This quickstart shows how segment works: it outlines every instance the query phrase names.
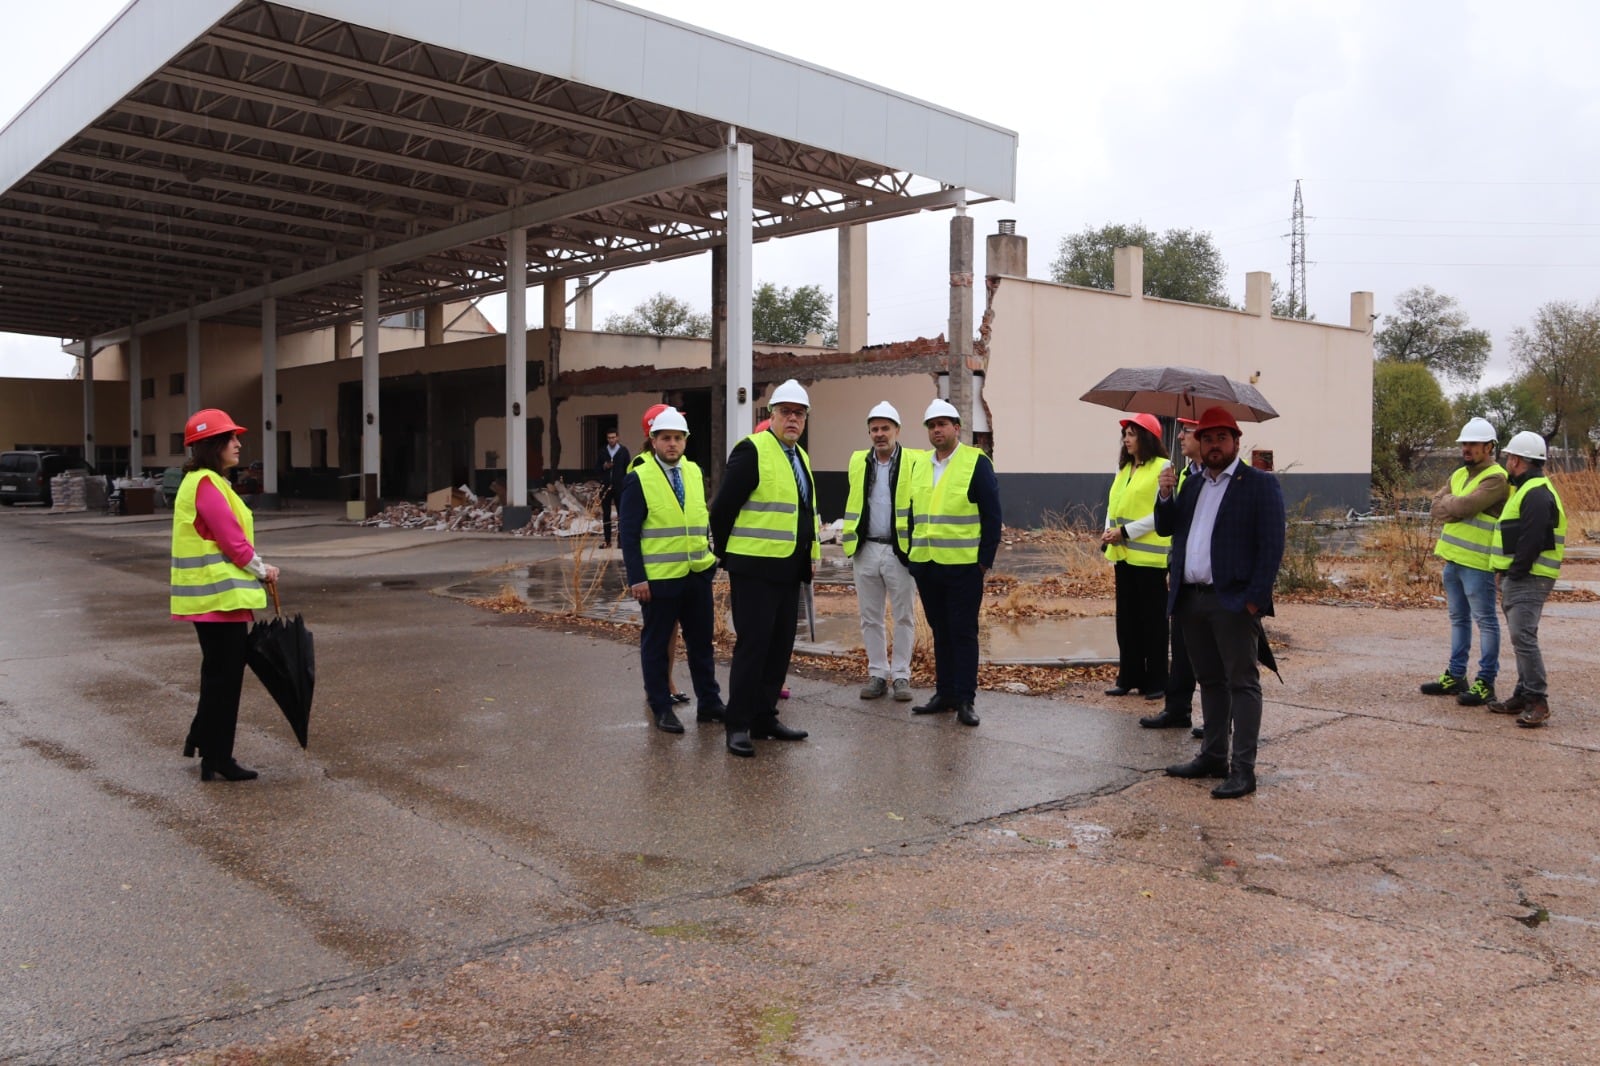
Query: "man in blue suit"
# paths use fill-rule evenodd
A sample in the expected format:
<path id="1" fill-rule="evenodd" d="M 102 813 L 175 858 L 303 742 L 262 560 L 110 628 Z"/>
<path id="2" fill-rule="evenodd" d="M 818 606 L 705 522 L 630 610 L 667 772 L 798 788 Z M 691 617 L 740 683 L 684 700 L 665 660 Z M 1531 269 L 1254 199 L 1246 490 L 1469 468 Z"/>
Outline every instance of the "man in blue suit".
<path id="1" fill-rule="evenodd" d="M 1188 477 L 1181 493 L 1175 493 L 1176 475 L 1170 467 L 1161 474 L 1154 514 L 1156 533 L 1171 537 L 1168 610 L 1182 630 L 1201 694 L 1205 736 L 1197 758 L 1166 768 L 1167 775 L 1184 778 L 1226 778 L 1211 794 L 1218 799 L 1237 798 L 1255 792 L 1255 764 L 1262 708 L 1258 661 L 1265 638 L 1259 618 L 1273 614 L 1272 593 L 1285 545 L 1286 516 L 1282 493 L 1275 476 L 1241 463 L 1238 456 L 1239 425 L 1224 407 L 1205 410 L 1193 431 L 1200 445 L 1201 475 Z"/>

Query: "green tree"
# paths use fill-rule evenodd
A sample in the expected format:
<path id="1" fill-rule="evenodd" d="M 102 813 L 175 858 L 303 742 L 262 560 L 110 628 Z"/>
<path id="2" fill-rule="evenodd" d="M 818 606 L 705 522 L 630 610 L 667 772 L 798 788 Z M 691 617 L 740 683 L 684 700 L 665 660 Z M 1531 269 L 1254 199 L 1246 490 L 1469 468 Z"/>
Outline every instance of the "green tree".
<path id="1" fill-rule="evenodd" d="M 1543 414 L 1540 430 L 1546 439 L 1560 444 L 1566 441 L 1583 444 L 1593 461 L 1600 424 L 1600 300 L 1587 306 L 1558 301 L 1541 306 L 1530 326 L 1516 328 L 1511 338 L 1512 360 L 1524 371 L 1522 380 Z"/>
<path id="2" fill-rule="evenodd" d="M 780 288 L 769 282 L 762 282 L 754 290 L 752 308 L 752 332 L 754 340 L 762 343 L 800 345 L 805 343 L 806 335 L 814 332 L 822 335 L 824 346 L 837 346 L 837 326 L 832 314 L 832 298 L 817 285 Z"/>
<path id="3" fill-rule="evenodd" d="M 1379 360 L 1374 367 L 1372 436 L 1373 479 L 1375 487 L 1391 491 L 1407 487 L 1420 459 L 1439 443 L 1453 439 L 1451 424 L 1453 413 L 1436 378 L 1421 364 Z"/>
<path id="4" fill-rule="evenodd" d="M 1487 331 L 1469 328 L 1467 315 L 1459 309 L 1457 300 L 1425 285 L 1404 291 L 1396 298 L 1396 313 L 1383 316 L 1383 322 L 1373 339 L 1380 358 L 1395 362 L 1421 364 L 1436 374 L 1465 383 L 1477 382 L 1490 355 L 1491 341 Z"/>
<path id="5" fill-rule="evenodd" d="M 602 330 L 608 332 L 634 333 L 651 335 L 706 338 L 711 335 L 711 323 L 709 315 L 696 313 L 688 303 L 665 293 L 659 292 L 640 303 L 627 315 L 611 314 L 603 321 Z"/>
<path id="6" fill-rule="evenodd" d="M 1541 431 L 1544 419 L 1537 399 L 1521 378 L 1458 396 L 1453 402 L 1455 421 L 1463 426 L 1471 417 L 1483 417 L 1495 427 L 1500 442 L 1504 443 L 1516 432 L 1526 429 Z"/>
<path id="7" fill-rule="evenodd" d="M 1114 250 L 1120 247 L 1138 246 L 1144 249 L 1144 293 L 1151 296 L 1224 307 L 1234 306 L 1223 289 L 1227 268 L 1209 233 L 1191 230 L 1171 229 L 1159 236 L 1142 225 L 1109 224 L 1062 238 L 1056 259 L 1051 264 L 1052 279 L 1059 282 L 1111 290 L 1114 283 Z"/>
<path id="8" fill-rule="evenodd" d="M 1316 316 L 1309 314 L 1304 304 L 1304 298 L 1303 294 L 1299 297 L 1298 306 L 1291 307 L 1288 296 L 1283 292 L 1279 283 L 1275 279 L 1271 286 L 1271 314 L 1276 317 L 1293 318 L 1311 321 L 1315 321 Z"/>

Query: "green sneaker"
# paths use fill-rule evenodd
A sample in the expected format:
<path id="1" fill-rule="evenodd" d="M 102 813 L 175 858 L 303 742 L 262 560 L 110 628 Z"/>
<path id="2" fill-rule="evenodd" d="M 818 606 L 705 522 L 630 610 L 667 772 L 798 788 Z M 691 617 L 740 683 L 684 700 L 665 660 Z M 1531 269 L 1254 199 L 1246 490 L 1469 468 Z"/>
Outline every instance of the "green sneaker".
<path id="1" fill-rule="evenodd" d="M 1494 701 L 1496 697 L 1493 684 L 1479 677 L 1468 689 L 1457 696 L 1458 704 L 1464 706 L 1481 706 Z"/>
<path id="2" fill-rule="evenodd" d="M 1419 689 L 1423 694 L 1432 695 L 1459 695 L 1466 687 L 1466 678 L 1444 673 L 1435 681 L 1422 684 Z"/>

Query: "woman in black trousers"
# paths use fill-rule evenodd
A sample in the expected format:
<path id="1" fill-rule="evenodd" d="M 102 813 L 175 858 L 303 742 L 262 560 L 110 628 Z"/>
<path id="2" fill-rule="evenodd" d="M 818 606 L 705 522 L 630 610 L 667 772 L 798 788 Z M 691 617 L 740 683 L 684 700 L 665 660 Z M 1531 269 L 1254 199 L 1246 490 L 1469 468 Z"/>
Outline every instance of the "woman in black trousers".
<path id="1" fill-rule="evenodd" d="M 1154 527 L 1154 508 L 1160 471 L 1170 465 L 1157 418 L 1147 413 L 1122 419 L 1118 469 L 1108 499 L 1106 527 L 1102 535 L 1102 550 L 1114 565 L 1116 598 L 1116 632 L 1119 650 L 1119 671 L 1116 683 L 1106 695 L 1121 696 L 1140 690 L 1148 701 L 1163 698 L 1167 674 L 1168 631 L 1166 569 L 1169 538 L 1157 536 Z"/>

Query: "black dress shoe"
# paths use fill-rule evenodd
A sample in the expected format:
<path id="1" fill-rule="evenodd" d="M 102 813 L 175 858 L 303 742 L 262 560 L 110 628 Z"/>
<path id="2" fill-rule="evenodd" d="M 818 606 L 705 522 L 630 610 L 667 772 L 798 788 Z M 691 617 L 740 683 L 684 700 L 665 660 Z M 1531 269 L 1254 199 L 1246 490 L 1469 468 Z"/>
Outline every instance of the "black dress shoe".
<path id="1" fill-rule="evenodd" d="M 1128 695 L 1132 693 L 1133 689 L 1119 684 L 1104 690 L 1104 694 L 1108 696 L 1119 697 Z"/>
<path id="2" fill-rule="evenodd" d="M 1191 724 L 1191 716 L 1187 714 L 1179 715 L 1167 708 L 1158 714 L 1142 717 L 1138 720 L 1141 727 L 1149 729 L 1182 728 L 1189 728 Z"/>
<path id="3" fill-rule="evenodd" d="M 1211 794 L 1214 798 L 1223 799 L 1239 798 L 1252 793 L 1256 790 L 1255 774 L 1251 771 L 1232 771 L 1222 784 L 1212 789 Z"/>
<path id="4" fill-rule="evenodd" d="M 703 704 L 698 707 L 696 713 L 696 721 L 700 723 L 717 723 L 724 722 L 727 708 L 721 701 L 711 704 Z"/>
<path id="5" fill-rule="evenodd" d="M 1196 739 L 1201 739 L 1204 735 L 1204 731 L 1203 727 L 1195 727 L 1191 729 L 1191 736 Z"/>
<path id="6" fill-rule="evenodd" d="M 684 726 L 670 707 L 655 714 L 654 718 L 656 727 L 663 732 L 674 734 L 684 734 Z"/>
<path id="7" fill-rule="evenodd" d="M 748 733 L 740 731 L 730 731 L 726 738 L 726 747 L 729 753 L 741 757 L 753 757 L 755 753 L 755 748 Z"/>
<path id="8" fill-rule="evenodd" d="M 192 732 L 186 736 L 182 753 L 185 758 L 193 757 L 196 753 L 198 748 L 198 740 Z"/>
<path id="9" fill-rule="evenodd" d="M 202 757 L 201 768 L 201 780 L 209 782 L 217 778 L 232 782 L 256 779 L 259 775 L 255 770 L 242 766 L 232 759 L 222 762 L 210 762 Z"/>
<path id="10" fill-rule="evenodd" d="M 1187 762 L 1168 766 L 1165 770 L 1166 775 L 1181 778 L 1195 779 L 1200 778 L 1227 778 L 1227 765 L 1224 760 L 1207 758 L 1201 755 Z"/>
<path id="11" fill-rule="evenodd" d="M 955 710 L 958 705 L 956 701 L 942 694 L 936 694 L 924 704 L 912 706 L 912 713 L 916 715 L 923 715 L 947 712 Z"/>
<path id="12" fill-rule="evenodd" d="M 750 738 L 755 739 L 793 741 L 803 740 L 807 738 L 809 734 L 806 730 L 789 727 L 774 719 L 770 722 L 753 725 L 750 731 Z"/>
<path id="13" fill-rule="evenodd" d="M 687 693 L 679 692 L 674 692 L 669 695 L 673 704 L 685 704 L 690 701 L 690 697 Z"/>
<path id="14" fill-rule="evenodd" d="M 960 705 L 957 709 L 957 719 L 963 726 L 975 727 L 980 724 L 980 719 L 975 711 L 974 704 L 969 701 Z"/>

